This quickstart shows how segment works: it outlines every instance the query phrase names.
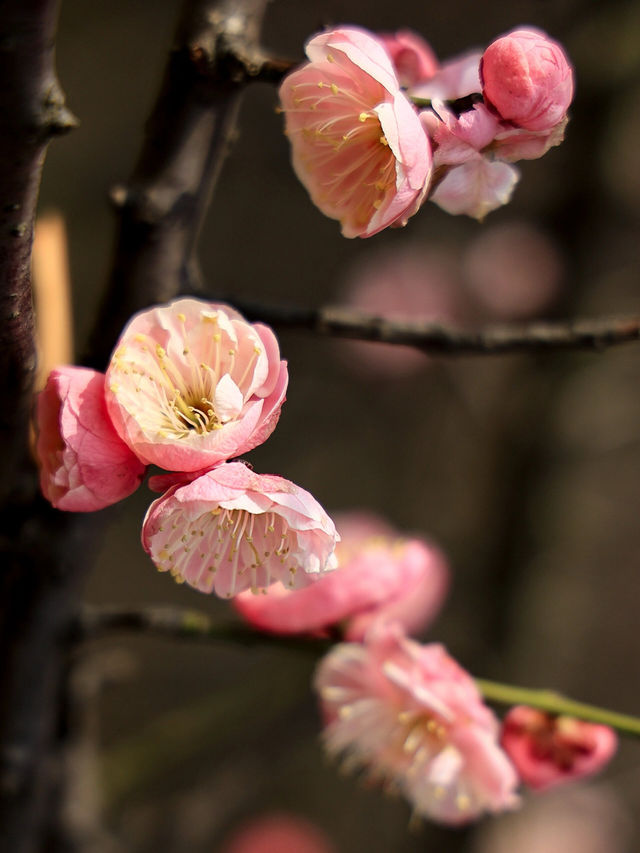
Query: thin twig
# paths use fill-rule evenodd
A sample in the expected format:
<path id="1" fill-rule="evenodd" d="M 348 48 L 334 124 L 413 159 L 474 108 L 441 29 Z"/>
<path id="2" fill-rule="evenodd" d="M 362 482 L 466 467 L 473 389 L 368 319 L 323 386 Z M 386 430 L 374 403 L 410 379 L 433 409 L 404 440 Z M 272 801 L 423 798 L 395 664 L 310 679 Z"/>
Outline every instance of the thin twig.
<path id="1" fill-rule="evenodd" d="M 285 305 L 267 305 L 232 298 L 228 300 L 249 319 L 265 321 L 276 327 L 310 331 L 318 335 L 398 345 L 410 346 L 433 355 L 492 355 L 522 351 L 571 350 L 600 350 L 640 339 L 640 316 L 617 316 L 590 319 L 582 318 L 569 321 L 490 325 L 476 331 L 467 331 L 425 321 L 398 321 L 342 307 L 327 307 L 314 309 Z"/>
<path id="2" fill-rule="evenodd" d="M 265 634 L 252 630 L 243 624 L 213 620 L 203 612 L 193 609 L 159 605 L 142 607 L 111 605 L 93 606 L 85 605 L 75 623 L 72 637 L 78 641 L 92 640 L 119 631 L 144 634 L 153 634 L 179 640 L 184 639 L 202 642 L 228 642 L 249 647 L 270 645 L 276 648 L 293 649 L 318 655 L 329 648 L 329 641 L 314 637 L 284 637 L 274 634 Z"/>
<path id="3" fill-rule="evenodd" d="M 324 654 L 331 646 L 330 640 L 304 635 L 282 636 L 257 631 L 245 625 L 216 622 L 200 611 L 185 608 L 161 606 L 123 607 L 116 605 L 102 606 L 84 606 L 76 622 L 74 634 L 76 640 L 89 640 L 120 631 L 148 634 L 179 640 L 183 639 L 218 643 L 230 642 L 251 647 L 268 645 L 318 655 Z M 640 738 L 640 718 L 623 714 L 573 700 L 551 690 L 524 688 L 476 678 L 476 684 L 485 698 L 498 704 L 506 705 L 525 704 L 554 714 L 571 716 L 592 722 L 608 725 L 627 736 Z"/>

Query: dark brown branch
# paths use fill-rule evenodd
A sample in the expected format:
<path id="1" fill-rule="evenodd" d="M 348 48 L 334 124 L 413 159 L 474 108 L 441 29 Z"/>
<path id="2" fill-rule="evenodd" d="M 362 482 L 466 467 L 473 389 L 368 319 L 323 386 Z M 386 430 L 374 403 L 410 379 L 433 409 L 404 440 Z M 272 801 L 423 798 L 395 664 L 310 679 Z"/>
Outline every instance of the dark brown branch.
<path id="1" fill-rule="evenodd" d="M 29 399 L 35 365 L 29 267 L 34 212 L 40 170 L 47 140 L 72 124 L 52 70 L 56 0 L 3 0 L 0 18 L 0 178 L 4 201 L 0 213 L 0 353 L 0 382 L 4 382 L 2 487 L 12 495 L 0 514 L 0 672 L 0 849 L 18 853 L 42 853 L 60 768 L 59 717 L 63 699 L 70 624 L 80 590 L 110 512 L 83 516 L 56 512 L 37 495 L 33 469 L 22 478 L 14 474 L 26 448 Z M 235 71 L 232 80 L 223 49 L 229 21 L 249 46 L 257 38 L 260 19 L 267 0 L 187 0 L 161 94 L 148 128 L 146 142 L 131 183 L 120 195 L 121 219 L 109 294 L 97 323 L 90 363 L 103 364 L 130 312 L 173 295 L 194 280 L 194 249 L 199 226 L 220 166 L 235 115 L 244 75 Z"/>
<path id="2" fill-rule="evenodd" d="M 104 305 L 97 323 L 86 362 L 103 369 L 117 335 L 131 314 L 149 305 L 174 297 L 177 293 L 199 289 L 199 274 L 194 253 L 201 224 L 235 125 L 240 96 L 247 82 L 261 69 L 267 67 L 258 47 L 259 32 L 267 0 L 186 0 L 157 103 L 147 125 L 143 148 L 130 182 L 113 190 L 112 199 L 119 215 L 115 254 Z"/>
<path id="3" fill-rule="evenodd" d="M 4 403 L 0 410 L 0 429 L 2 437 L 0 464 L 3 474 L 0 489 L 0 504 L 11 488 L 14 473 L 24 456 L 28 434 L 27 428 L 31 392 L 36 364 L 30 271 L 30 259 L 35 213 L 43 161 L 49 139 L 73 126 L 75 121 L 64 105 L 64 98 L 55 76 L 53 49 L 58 0 L 4 0 L 0 16 L 0 186 L 3 192 L 0 207 L 0 395 Z"/>
<path id="4" fill-rule="evenodd" d="M 75 623 L 73 636 L 76 641 L 86 641 L 121 631 L 132 633 L 150 634 L 175 639 L 184 639 L 196 641 L 208 641 L 229 642 L 250 647 L 270 645 L 275 647 L 300 650 L 320 655 L 330 646 L 328 640 L 311 637 L 285 637 L 258 632 L 243 624 L 215 621 L 199 610 L 168 606 L 152 606 L 134 607 L 114 605 L 93 606 L 85 605 Z"/>
<path id="5" fill-rule="evenodd" d="M 529 324 L 509 324 L 491 325 L 476 331 L 467 331 L 420 321 L 402 322 L 339 307 L 312 309 L 290 306 L 263 305 L 230 298 L 230 302 L 251 320 L 262 320 L 278 328 L 289 328 L 310 331 L 319 335 L 390 344 L 410 346 L 433 355 L 491 355 L 523 351 L 568 350 L 599 350 L 640 339 L 640 316 L 609 317 L 558 322 L 537 322 Z"/>

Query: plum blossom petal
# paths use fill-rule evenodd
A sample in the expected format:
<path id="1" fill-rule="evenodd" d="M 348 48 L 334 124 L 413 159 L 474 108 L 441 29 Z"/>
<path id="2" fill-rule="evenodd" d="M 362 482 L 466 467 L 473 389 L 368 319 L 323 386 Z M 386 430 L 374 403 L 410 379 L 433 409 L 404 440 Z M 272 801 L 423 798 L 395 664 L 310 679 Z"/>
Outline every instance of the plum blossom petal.
<path id="1" fill-rule="evenodd" d="M 522 779 L 530 788 L 540 790 L 597 773 L 610 761 L 617 748 L 617 734 L 608 726 L 591 723 L 566 716 L 555 716 L 527 706 L 516 706 L 504 718 L 501 739 L 502 746 L 510 757 Z"/>
<path id="2" fill-rule="evenodd" d="M 409 87 L 430 79 L 437 73 L 439 66 L 438 61 L 430 45 L 418 34 L 410 30 L 401 30 L 394 33 L 379 33 L 378 36 L 392 60 L 395 71 L 401 86 Z"/>
<path id="3" fill-rule="evenodd" d="M 515 167 L 506 163 L 490 160 L 480 154 L 451 169 L 440 182 L 430 199 L 450 214 L 465 214 L 481 221 L 488 213 L 509 202 L 510 198 L 519 178 L 519 173 Z"/>
<path id="4" fill-rule="evenodd" d="M 463 98 L 483 91 L 479 71 L 482 54 L 478 51 L 473 51 L 443 63 L 437 73 L 427 81 L 414 86 L 409 91 L 410 96 L 423 99 L 448 101 Z"/>
<path id="5" fill-rule="evenodd" d="M 285 396 L 288 378 L 286 362 L 280 360 L 277 342 L 271 331 L 261 324 L 250 325 L 238 312 L 224 305 L 193 299 L 180 299 L 169 304 L 143 311 L 133 317 L 120 338 L 107 371 L 107 403 L 111 419 L 120 437 L 142 461 L 173 471 L 199 471 L 246 452 L 264 441 L 275 428 Z"/>
<path id="6" fill-rule="evenodd" d="M 568 119 L 564 118 L 550 129 L 538 131 L 527 130 L 523 128 L 511 127 L 503 125 L 490 146 L 490 150 L 496 158 L 508 162 L 515 162 L 519 160 L 528 160 L 541 158 L 550 148 L 560 145 L 564 139 Z"/>
<path id="7" fill-rule="evenodd" d="M 292 166 L 314 202 L 324 214 L 341 222 L 342 232 L 346 237 L 368 237 L 391 225 L 403 225 L 423 201 L 431 174 L 431 153 L 429 141 L 415 109 L 401 90 L 391 60 L 382 43 L 372 34 L 354 27 L 343 27 L 317 35 L 307 43 L 306 51 L 310 61 L 285 78 L 280 88 L 281 105 L 292 150 Z"/>
<path id="8" fill-rule="evenodd" d="M 320 578 L 316 583 L 295 591 L 288 591 L 278 584 L 271 586 L 264 595 L 254 596 L 248 591 L 234 598 L 234 605 L 243 617 L 258 629 L 280 634 L 314 632 L 344 622 L 345 637 L 352 640 L 362 639 L 372 623 L 383 621 L 397 621 L 409 632 L 423 630 L 432 620 L 440 608 L 448 587 L 449 572 L 443 556 L 437 548 L 422 539 L 401 537 L 378 518 L 369 514 L 347 513 L 336 517 L 336 524 L 342 539 L 336 547 L 337 570 Z"/>
<path id="9" fill-rule="evenodd" d="M 185 582 L 203 592 L 229 598 L 250 587 L 255 593 L 277 581 L 290 588 L 298 588 L 309 583 L 336 566 L 334 550 L 338 537 L 333 522 L 309 493 L 281 477 L 256 474 L 240 461 L 220 465 L 186 484 L 176 484 L 150 506 L 143 524 L 142 544 L 160 572 L 168 571 L 179 582 Z"/>
<path id="10" fill-rule="evenodd" d="M 96 371 L 77 367 L 60 367 L 51 372 L 37 402 L 37 452 L 40 465 L 40 482 L 43 495 L 58 509 L 79 512 L 95 511 L 123 499 L 137 489 L 144 475 L 146 468 L 117 434 L 109 418 L 105 401 L 105 375 Z"/>
<path id="11" fill-rule="evenodd" d="M 483 54 L 480 71 L 485 102 L 493 108 L 503 120 L 507 120 L 519 127 L 534 131 L 549 130 L 564 119 L 573 96 L 574 85 L 572 68 L 562 47 L 539 29 L 517 29 L 494 41 Z"/>
<path id="12" fill-rule="evenodd" d="M 452 824 L 463 824 L 487 812 L 499 812 L 517 806 L 517 776 L 509 760 L 497 743 L 499 725 L 492 712 L 485 706 L 471 677 L 437 644 L 421 645 L 406 638 L 398 626 L 378 626 L 368 634 L 363 644 L 339 644 L 320 662 L 315 679 L 326 723 L 324 741 L 330 754 L 345 754 L 348 765 L 364 768 L 372 779 L 377 779 L 407 797 L 417 815 Z"/>

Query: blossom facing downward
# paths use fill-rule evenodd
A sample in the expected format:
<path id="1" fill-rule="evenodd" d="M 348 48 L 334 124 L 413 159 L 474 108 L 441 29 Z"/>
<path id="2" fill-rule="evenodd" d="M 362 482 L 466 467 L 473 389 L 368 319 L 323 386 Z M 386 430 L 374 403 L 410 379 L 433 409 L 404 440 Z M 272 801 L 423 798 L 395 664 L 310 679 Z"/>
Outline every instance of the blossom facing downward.
<path id="1" fill-rule="evenodd" d="M 514 768 L 497 743 L 499 726 L 495 716 L 483 703 L 472 678 L 437 644 L 421 645 L 406 638 L 398 627 L 387 626 L 370 632 L 364 644 L 338 644 L 320 663 L 315 680 L 326 722 L 325 743 L 330 754 L 345 754 L 348 766 L 364 767 L 371 778 L 378 779 L 407 798 L 417 815 L 452 824 L 466 823 L 485 812 L 497 812 L 515 807 L 519 802 L 515 792 L 518 781 Z"/>
<path id="2" fill-rule="evenodd" d="M 238 312 L 224 305 L 192 299 L 182 299 L 136 314 L 126 327 L 116 347 L 107 371 L 107 402 L 110 416 L 120 437 L 143 462 L 152 463 L 171 471 L 199 471 L 246 452 L 266 440 L 277 424 L 288 381 L 286 362 L 281 361 L 276 337 L 266 325 L 248 323 Z"/>
<path id="3" fill-rule="evenodd" d="M 340 221 L 345 237 L 369 237 L 391 225 L 403 225 L 417 210 L 425 197 L 431 172 L 431 153 L 429 141 L 414 107 L 401 90 L 391 59 L 382 42 L 372 34 L 358 28 L 344 27 L 317 35 L 306 44 L 306 52 L 310 61 L 286 77 L 280 87 L 280 100 L 291 145 L 294 170 L 316 205 L 325 215 Z"/>
<path id="4" fill-rule="evenodd" d="M 617 736 L 614 730 L 607 726 L 583 721 L 567 716 L 555 716 L 527 706 L 515 706 L 504 718 L 501 739 L 502 745 L 514 764 L 523 781 L 531 788 L 541 790 L 575 779 L 594 774 L 609 762 L 617 749 Z"/>
<path id="5" fill-rule="evenodd" d="M 341 539 L 336 548 L 338 568 L 307 587 L 296 591 L 287 591 L 280 585 L 270 586 L 265 595 L 255 596 L 245 592 L 235 598 L 234 605 L 243 617 L 256 628 L 278 634 L 292 634 L 318 631 L 340 623 L 346 623 L 344 627 L 346 639 L 361 640 L 373 622 L 397 621 L 409 632 L 423 630 L 440 608 L 448 587 L 449 571 L 443 556 L 437 548 L 421 539 L 401 537 L 375 516 L 349 512 L 335 519 Z"/>
<path id="6" fill-rule="evenodd" d="M 143 522 L 142 545 L 159 570 L 170 573 L 178 583 L 185 582 L 203 592 L 229 598 L 246 589 L 257 592 L 278 581 L 288 588 L 296 588 L 306 585 L 336 566 L 334 550 L 338 537 L 333 522 L 314 498 L 306 491 L 281 477 L 257 474 L 240 462 L 231 462 L 217 467 L 185 485 L 175 485 L 151 505 Z"/>
<path id="7" fill-rule="evenodd" d="M 105 375 L 92 370 L 76 367 L 60 367 L 51 372 L 37 402 L 37 453 L 40 466 L 40 483 L 43 494 L 54 507 L 66 511 L 85 512 L 101 509 L 125 498 L 137 489 L 145 473 L 145 467 L 119 437 L 112 425 L 107 412 L 104 393 Z"/>
<path id="8" fill-rule="evenodd" d="M 483 54 L 480 71 L 483 84 L 483 95 L 486 103 L 493 107 L 502 119 L 512 122 L 519 127 L 534 131 L 549 130 L 563 120 L 573 97 L 573 77 L 572 68 L 561 46 L 539 30 L 518 29 L 511 32 L 493 42 Z"/>

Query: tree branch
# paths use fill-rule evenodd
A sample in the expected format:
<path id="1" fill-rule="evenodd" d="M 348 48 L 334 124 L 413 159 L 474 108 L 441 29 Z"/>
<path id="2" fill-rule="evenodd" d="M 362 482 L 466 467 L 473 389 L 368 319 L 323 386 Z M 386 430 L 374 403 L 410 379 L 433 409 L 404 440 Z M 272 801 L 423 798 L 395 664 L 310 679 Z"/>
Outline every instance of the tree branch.
<path id="1" fill-rule="evenodd" d="M 20 853 L 42 853 L 55 788 L 59 783 L 61 747 L 57 728 L 64 695 L 70 623 L 93 554 L 111 514 L 108 510 L 90 517 L 57 512 L 40 497 L 32 464 L 23 477 L 16 474 L 26 452 L 31 391 L 35 364 L 29 268 L 34 214 L 41 167 L 47 140 L 73 125 L 53 72 L 53 47 L 57 0 L 3 0 L 0 21 L 0 181 L 4 202 L 0 210 L 0 378 L 6 403 L 0 416 L 3 433 L 2 493 L 11 495 L 0 514 L 0 661 L 0 849 Z M 108 294 L 97 322 L 88 363 L 103 366 L 124 322 L 132 312 L 173 295 L 195 279 L 194 249 L 200 224 L 223 158 L 245 76 L 236 70 L 232 74 L 223 49 L 229 28 L 249 46 L 257 41 L 260 22 L 267 0 L 186 0 L 162 91 L 147 130 L 146 141 L 131 183 L 118 197 L 121 213 L 116 251 Z"/>
<path id="2" fill-rule="evenodd" d="M 114 188 L 112 198 L 119 220 L 113 264 L 104 301 L 84 362 L 102 370 L 121 329 L 132 314 L 154 303 L 167 301 L 178 293 L 200 289 L 200 276 L 194 254 L 201 225 L 233 132 L 242 91 L 258 70 L 267 67 L 258 46 L 261 23 L 268 0 L 186 0 L 158 99 L 147 125 L 142 152 L 128 184 Z"/>
<path id="3" fill-rule="evenodd" d="M 75 120 L 64 104 L 64 98 L 55 75 L 53 49 L 58 7 L 58 0 L 4 0 L 0 17 L 0 183 L 2 194 L 0 209 L 0 396 L 5 403 L 0 410 L 0 429 L 2 436 L 0 463 L 3 473 L 0 489 L 0 503 L 6 498 L 13 484 L 13 475 L 24 458 L 27 446 L 31 391 L 36 365 L 30 270 L 30 257 L 40 177 L 47 145 L 51 138 L 74 126 Z"/>
<path id="4" fill-rule="evenodd" d="M 104 636 L 116 631 L 150 634 L 173 639 L 185 639 L 206 642 L 231 642 L 251 647 L 270 645 L 276 647 L 320 655 L 326 653 L 331 647 L 330 640 L 308 636 L 280 636 L 255 630 L 243 624 L 217 623 L 202 612 L 190 609 L 164 606 L 122 607 L 117 605 L 85 606 L 75 622 L 74 636 L 76 640 L 88 640 Z M 486 699 L 495 703 L 509 706 L 523 704 L 555 714 L 573 716 L 587 721 L 608 725 L 625 735 L 636 738 L 640 737 L 640 718 L 615 712 L 573 700 L 551 690 L 525 688 L 476 678 L 476 685 Z"/>
<path id="5" fill-rule="evenodd" d="M 529 324 L 495 324 L 476 331 L 467 331 L 422 321 L 397 321 L 341 307 L 326 307 L 317 309 L 259 304 L 230 297 L 228 301 L 249 319 L 264 321 L 278 328 L 288 328 L 310 331 L 318 335 L 364 341 L 410 346 L 432 355 L 492 355 L 525 351 L 533 352 L 551 350 L 600 350 L 620 344 L 640 340 L 640 316 L 625 316 L 553 322 L 537 322 Z"/>

